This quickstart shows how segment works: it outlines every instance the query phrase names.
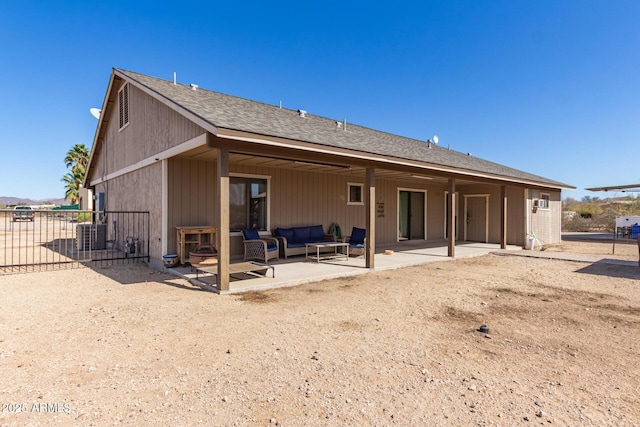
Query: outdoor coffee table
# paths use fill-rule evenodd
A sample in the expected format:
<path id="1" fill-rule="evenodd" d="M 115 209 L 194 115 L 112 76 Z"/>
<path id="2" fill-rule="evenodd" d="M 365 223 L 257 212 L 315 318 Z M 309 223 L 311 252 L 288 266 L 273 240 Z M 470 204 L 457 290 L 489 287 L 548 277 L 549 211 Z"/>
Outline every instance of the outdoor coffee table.
<path id="1" fill-rule="evenodd" d="M 349 256 L 349 243 L 343 242 L 331 242 L 329 243 L 306 243 L 306 258 L 309 259 L 316 260 L 318 264 L 322 260 L 327 260 L 339 258 L 344 256 L 348 262 Z M 321 254 L 320 250 L 326 248 L 334 248 L 334 253 L 329 253 Z M 315 255 L 309 255 L 309 248 L 315 249 Z M 338 252 L 338 248 L 343 248 L 342 254 Z"/>
<path id="2" fill-rule="evenodd" d="M 266 277 L 267 271 L 270 269 L 272 273 L 272 277 L 275 277 L 275 270 L 274 266 L 255 262 L 244 262 L 240 263 L 229 264 L 229 272 L 230 276 L 235 274 L 242 275 L 241 279 L 245 279 L 247 275 L 257 277 L 262 276 Z M 195 267 L 196 271 L 196 281 L 199 277 L 199 272 L 208 273 L 212 274 L 216 276 L 216 281 L 217 283 L 218 265 L 212 265 L 208 266 L 201 264 Z"/>

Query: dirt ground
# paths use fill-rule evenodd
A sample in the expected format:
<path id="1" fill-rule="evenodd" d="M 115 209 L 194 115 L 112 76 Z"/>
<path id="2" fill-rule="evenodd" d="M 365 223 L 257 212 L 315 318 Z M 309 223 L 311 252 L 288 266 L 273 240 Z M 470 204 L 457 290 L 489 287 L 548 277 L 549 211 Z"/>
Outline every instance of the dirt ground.
<path id="1" fill-rule="evenodd" d="M 504 256 L 494 254 L 260 292 L 222 296 L 201 291 L 182 279 L 138 265 L 0 276 L 0 425 L 248 425 L 252 426 L 407 425 L 551 425 L 640 426 L 640 268 L 636 265 L 614 265 Z M 610 243 L 566 242 L 550 251 L 609 255 Z M 638 261 L 636 244 L 616 246 L 616 258 Z M 487 324 L 489 333 L 476 330 Z"/>

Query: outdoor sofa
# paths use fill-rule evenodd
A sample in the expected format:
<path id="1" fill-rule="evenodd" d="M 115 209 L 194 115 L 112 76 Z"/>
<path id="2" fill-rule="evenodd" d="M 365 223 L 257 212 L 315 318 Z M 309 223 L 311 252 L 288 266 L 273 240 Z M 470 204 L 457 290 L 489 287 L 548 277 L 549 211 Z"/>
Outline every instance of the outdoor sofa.
<path id="1" fill-rule="evenodd" d="M 280 249 L 283 253 L 286 260 L 288 256 L 295 255 L 306 254 L 306 243 L 331 243 L 336 242 L 335 236 L 331 234 L 325 234 L 322 225 L 315 225 L 313 226 L 307 226 L 287 228 L 276 228 L 272 234 L 279 242 Z M 322 248 L 321 252 L 333 252 L 336 248 Z"/>

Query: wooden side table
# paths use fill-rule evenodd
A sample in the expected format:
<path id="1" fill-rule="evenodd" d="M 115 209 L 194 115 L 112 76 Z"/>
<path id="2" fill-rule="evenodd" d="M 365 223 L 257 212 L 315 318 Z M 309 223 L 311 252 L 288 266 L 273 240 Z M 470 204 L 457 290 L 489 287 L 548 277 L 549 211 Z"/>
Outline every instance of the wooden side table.
<path id="1" fill-rule="evenodd" d="M 177 254 L 182 264 L 187 263 L 189 252 L 199 246 L 206 244 L 216 247 L 217 227 L 213 226 L 176 226 L 177 234 L 176 240 L 177 248 Z"/>

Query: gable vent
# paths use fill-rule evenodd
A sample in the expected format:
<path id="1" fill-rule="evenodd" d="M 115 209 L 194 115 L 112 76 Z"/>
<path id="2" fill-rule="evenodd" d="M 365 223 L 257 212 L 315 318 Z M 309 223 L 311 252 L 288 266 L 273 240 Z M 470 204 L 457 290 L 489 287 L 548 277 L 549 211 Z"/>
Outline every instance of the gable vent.
<path id="1" fill-rule="evenodd" d="M 129 84 L 125 83 L 118 93 L 119 119 L 119 130 L 121 130 L 129 124 Z"/>

